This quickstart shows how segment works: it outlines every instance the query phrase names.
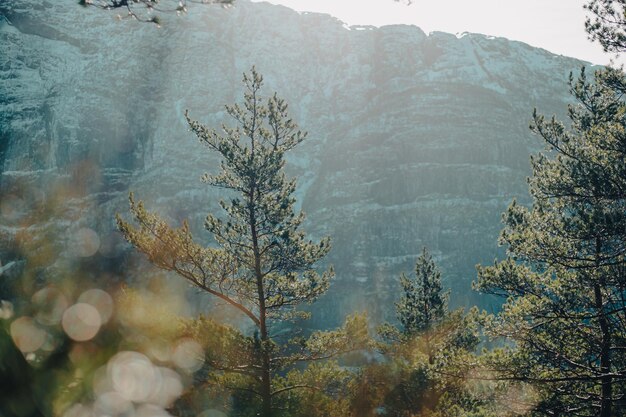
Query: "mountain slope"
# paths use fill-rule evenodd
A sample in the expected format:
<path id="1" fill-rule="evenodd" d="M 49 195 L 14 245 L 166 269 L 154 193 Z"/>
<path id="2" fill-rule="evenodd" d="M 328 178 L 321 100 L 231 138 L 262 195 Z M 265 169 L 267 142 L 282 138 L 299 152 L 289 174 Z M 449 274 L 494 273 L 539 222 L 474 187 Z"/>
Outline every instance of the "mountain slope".
<path id="1" fill-rule="evenodd" d="M 321 319 L 329 322 L 354 309 L 367 309 L 378 319 L 391 313 L 399 271 L 409 271 L 424 244 L 435 254 L 456 303 L 487 302 L 469 291 L 476 262 L 489 263 L 499 253 L 496 245 L 500 214 L 514 196 L 525 199 L 528 158 L 536 143 L 527 128 L 533 106 L 545 113 L 562 112 L 568 100 L 566 80 L 569 72 L 579 70 L 582 62 L 505 39 L 468 34 L 459 37 L 442 33 L 426 34 L 415 26 L 348 27 L 328 15 L 297 13 L 285 7 L 239 0 L 234 8 L 196 7 L 189 16 L 169 19 L 163 28 L 131 21 L 116 21 L 106 12 L 75 7 L 73 2 L 6 0 L 0 6 L 0 187 L 3 192 L 0 259 L 3 264 L 26 255 L 18 252 L 20 228 L 29 225 L 35 248 L 54 241 L 62 250 L 42 265 L 48 278 L 67 264 L 86 267 L 97 280 L 106 273 L 118 275 L 134 261 L 114 232 L 113 212 L 127 212 L 126 197 L 129 190 L 175 221 L 189 217 L 203 239 L 202 220 L 208 211 L 218 212 L 219 191 L 209 190 L 198 180 L 204 171 L 217 169 L 216 162 L 189 133 L 182 115 L 187 107 L 193 117 L 216 127 L 226 121 L 223 105 L 239 100 L 242 92 L 241 74 L 254 64 L 265 77 L 267 95 L 275 90 L 290 102 L 292 114 L 311 138 L 290 158 L 289 173 L 299 176 L 298 198 L 308 215 L 307 228 L 313 236 L 332 235 L 334 247 L 330 257 L 338 276 L 329 296 L 322 300 Z M 87 227 L 96 232 L 99 251 L 90 256 L 77 249 Z"/>

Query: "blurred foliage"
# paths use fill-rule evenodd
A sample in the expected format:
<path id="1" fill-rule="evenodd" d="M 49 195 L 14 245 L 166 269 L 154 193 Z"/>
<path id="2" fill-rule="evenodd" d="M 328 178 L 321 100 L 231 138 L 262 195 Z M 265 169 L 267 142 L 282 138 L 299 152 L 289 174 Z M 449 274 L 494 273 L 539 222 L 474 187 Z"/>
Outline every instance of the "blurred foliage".
<path id="1" fill-rule="evenodd" d="M 384 359 L 364 367 L 358 380 L 353 405 L 357 416 L 442 416 L 469 415 L 482 409 L 481 415 L 496 415 L 487 413 L 489 400 L 479 388 L 482 383 L 472 380 L 471 372 L 478 360 L 474 354 L 480 341 L 480 331 L 479 324 L 481 316 L 476 308 L 465 314 L 462 309 L 450 312 L 447 306 L 447 293 L 443 292 L 440 273 L 430 254 L 424 249 L 416 264 L 414 276 L 401 275 L 400 281 L 403 292 L 395 307 L 399 327 L 388 323 L 381 325 L 378 331 L 383 340 L 376 344 Z"/>

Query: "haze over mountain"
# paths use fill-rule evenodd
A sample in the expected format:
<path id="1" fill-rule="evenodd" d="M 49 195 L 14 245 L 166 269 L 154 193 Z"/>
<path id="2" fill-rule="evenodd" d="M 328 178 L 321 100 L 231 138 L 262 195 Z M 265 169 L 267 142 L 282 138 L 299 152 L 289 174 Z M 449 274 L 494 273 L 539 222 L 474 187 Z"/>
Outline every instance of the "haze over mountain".
<path id="1" fill-rule="evenodd" d="M 3 266 L 15 260 L 12 276 L 17 277 L 25 255 L 14 250 L 26 231 L 40 249 L 51 239 L 65 248 L 42 267 L 41 280 L 53 279 L 55 272 L 68 264 L 90 266 L 95 279 L 140 280 L 139 273 L 121 276 L 138 256 L 118 240 L 113 219 L 114 212 L 128 213 L 127 196 L 130 189 L 151 208 L 177 222 L 190 217 L 198 239 L 207 239 L 201 224 L 207 212 L 219 213 L 218 192 L 198 180 L 206 170 L 215 172 L 219 165 L 189 133 L 182 114 L 188 108 L 192 117 L 212 126 L 229 123 L 222 105 L 239 101 L 242 94 L 241 74 L 253 65 L 265 76 L 267 96 L 275 90 L 289 102 L 292 116 L 310 137 L 290 158 L 289 173 L 298 176 L 298 199 L 308 216 L 306 228 L 315 238 L 330 234 L 334 244 L 328 261 L 335 266 L 338 277 L 319 307 L 318 320 L 331 322 L 351 311 L 367 309 L 374 318 L 391 317 L 399 272 L 410 271 L 423 246 L 430 248 L 443 270 L 445 284 L 453 289 L 452 304 L 487 303 L 469 289 L 477 263 L 488 263 L 501 254 L 496 246 L 501 214 L 514 196 L 525 201 L 529 156 L 539 143 L 527 130 L 533 106 L 546 114 L 563 113 L 569 100 L 567 81 L 570 71 L 578 71 L 583 63 L 517 42 L 471 34 L 424 33 L 414 26 L 348 27 L 328 15 L 300 14 L 284 7 L 238 0 L 234 8 L 195 7 L 189 16 L 168 20 L 162 28 L 131 21 L 117 21 L 104 11 L 76 8 L 74 2 L 4 0 L 0 6 L 0 188 L 2 195 L 0 226 L 0 260 Z M 85 252 L 85 241 L 98 250 Z"/>

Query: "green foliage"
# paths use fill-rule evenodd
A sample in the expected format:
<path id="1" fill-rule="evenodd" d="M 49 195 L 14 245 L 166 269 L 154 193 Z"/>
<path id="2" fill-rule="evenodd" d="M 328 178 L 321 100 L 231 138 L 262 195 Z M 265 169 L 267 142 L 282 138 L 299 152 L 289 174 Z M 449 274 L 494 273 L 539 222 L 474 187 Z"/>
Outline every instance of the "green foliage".
<path id="1" fill-rule="evenodd" d="M 353 373 L 331 361 L 311 363 L 303 370 L 292 370 L 283 378 L 277 379 L 277 386 L 276 393 L 277 401 L 285 411 L 275 414 L 287 417 L 293 416 L 306 417 L 324 417 L 345 416 L 349 415 L 350 397 L 350 388 L 354 377 Z M 292 387 L 298 387 L 295 391 Z"/>
<path id="2" fill-rule="evenodd" d="M 412 335 L 429 330 L 443 319 L 447 311 L 449 293 L 442 293 L 441 274 L 425 247 L 415 266 L 415 279 L 413 280 L 403 274 L 399 279 L 404 293 L 400 300 L 396 305 L 396 311 L 397 317 L 403 327 L 403 334 Z"/>
<path id="3" fill-rule="evenodd" d="M 440 273 L 430 254 L 424 249 L 416 264 L 414 277 L 401 276 L 402 295 L 396 305 L 396 312 L 400 328 L 390 324 L 385 324 L 379 328 L 379 333 L 385 342 L 378 345 L 385 358 L 385 362 L 367 367 L 361 377 L 360 396 L 366 395 L 371 399 L 366 402 L 357 397 L 354 406 L 363 415 L 373 415 L 376 409 L 382 410 L 382 415 L 394 416 L 443 415 L 454 409 L 457 416 L 475 409 L 482 403 L 471 391 L 471 381 L 468 377 L 471 367 L 476 361 L 473 353 L 479 343 L 478 312 L 476 308 L 466 314 L 461 310 L 450 312 L 447 306 L 448 294 L 443 292 Z"/>
<path id="4" fill-rule="evenodd" d="M 330 251 L 330 239 L 325 237 L 318 244 L 306 239 L 299 227 L 304 219 L 304 213 L 294 213 L 293 207 L 295 200 L 292 196 L 296 186 L 296 179 L 286 179 L 284 172 L 284 154 L 302 142 L 307 137 L 288 116 L 286 103 L 275 94 L 265 102 L 259 95 L 263 78 L 253 69 L 250 76 L 245 75 L 243 80 L 247 88 L 244 105 L 225 106 L 228 114 L 240 123 L 237 128 L 222 127 L 226 135 L 222 136 L 187 117 L 191 129 L 208 148 L 220 154 L 223 159 L 220 173 L 216 175 L 205 174 L 203 180 L 211 185 L 234 191 L 237 195 L 227 201 L 219 201 L 229 219 L 223 220 L 211 214 L 207 216 L 205 226 L 224 250 L 238 263 L 240 276 L 235 277 L 239 291 L 256 291 L 258 277 L 262 276 L 266 296 L 264 306 L 273 317 L 280 318 L 282 312 L 303 302 L 312 301 L 327 290 L 332 271 L 318 275 L 312 267 Z M 246 145 L 241 139 L 242 135 L 250 140 Z"/>
<path id="5" fill-rule="evenodd" d="M 588 0 L 584 7 L 594 16 L 586 18 L 585 28 L 591 40 L 599 42 L 606 52 L 615 52 L 617 53 L 626 51 L 626 1 L 622 0 Z"/>
<path id="6" fill-rule="evenodd" d="M 236 416 L 259 415 L 335 415 L 341 403 L 338 396 L 349 373 L 324 360 L 366 347 L 369 343 L 365 316 L 350 316 L 340 330 L 313 333 L 309 338 L 290 334 L 290 327 L 308 315 L 297 308 L 304 303 L 311 303 L 327 290 L 334 271 L 318 273 L 314 266 L 331 250 L 328 237 L 318 242 L 309 241 L 300 229 L 305 215 L 294 211 L 296 181 L 284 175 L 285 154 L 307 138 L 287 113 L 287 104 L 275 94 L 266 99 L 261 96 L 262 78 L 253 67 L 251 74 L 244 74 L 243 81 L 246 88 L 243 105 L 226 106 L 226 111 L 237 123 L 236 127 L 222 126 L 222 134 L 186 117 L 192 131 L 209 150 L 222 157 L 218 174 L 204 174 L 203 181 L 227 191 L 228 198 L 219 202 L 226 216 L 207 215 L 205 226 L 217 243 L 217 247 L 204 247 L 195 243 L 186 222 L 179 228 L 172 228 L 156 214 L 149 212 L 130 195 L 130 207 L 137 226 L 127 222 L 117 215 L 118 226 L 125 238 L 159 268 L 176 273 L 198 288 L 222 301 L 249 320 L 251 326 L 229 327 L 204 316 L 186 325 L 190 336 L 201 343 L 207 351 L 206 382 L 214 392 L 232 392 L 232 402 L 225 406 Z M 304 368 L 299 364 L 322 360 L 314 367 Z M 305 395 L 302 390 L 315 392 Z"/>
<path id="7" fill-rule="evenodd" d="M 533 203 L 531 208 L 522 207 L 514 201 L 504 216 L 505 225 L 499 241 L 508 247 L 509 258 L 492 266 L 479 268 L 478 290 L 507 297 L 501 313 L 489 322 L 488 329 L 492 336 L 514 341 L 514 346 L 497 350 L 484 360 L 500 379 L 531 383 L 538 389 L 540 394 L 532 408 L 538 413 L 553 415 L 598 415 L 606 417 L 625 413 L 622 397 L 626 394 L 626 358 L 623 354 L 626 337 L 626 105 L 623 100 L 626 84 L 623 73 L 613 70 L 597 71 L 595 83 L 588 81 L 584 69 L 579 78 L 570 80 L 571 92 L 579 103 L 569 107 L 570 130 L 554 118 L 547 120 L 535 112 L 531 128 L 546 142 L 546 151 L 531 158 L 533 176 L 528 180 Z"/>

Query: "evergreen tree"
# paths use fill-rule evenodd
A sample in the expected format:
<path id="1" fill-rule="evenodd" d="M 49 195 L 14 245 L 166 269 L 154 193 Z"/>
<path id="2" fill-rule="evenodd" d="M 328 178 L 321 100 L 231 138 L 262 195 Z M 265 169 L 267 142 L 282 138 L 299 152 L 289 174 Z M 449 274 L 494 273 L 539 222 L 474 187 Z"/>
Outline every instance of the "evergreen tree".
<path id="1" fill-rule="evenodd" d="M 429 330 L 447 315 L 449 292 L 443 293 L 440 272 L 428 251 L 424 247 L 422 253 L 415 264 L 415 279 L 411 279 L 403 273 L 400 278 L 400 282 L 403 292 L 401 299 L 396 305 L 396 314 L 399 321 L 402 325 L 402 332 L 409 337 Z"/>
<path id="2" fill-rule="evenodd" d="M 490 267 L 479 268 L 478 290 L 507 297 L 501 313 L 491 322 L 490 331 L 494 336 L 506 338 L 514 342 L 514 348 L 498 349 L 488 361 L 499 379 L 527 382 L 539 389 L 541 396 L 534 408 L 537 413 L 566 416 L 597 415 L 603 417 L 623 415 L 626 411 L 626 213 L 626 104 L 623 99 L 626 88 L 624 74 L 614 70 L 597 71 L 595 83 L 587 80 L 584 69 L 579 78 L 570 80 L 571 92 L 579 103 L 569 107 L 570 130 L 554 118 L 546 120 L 535 112 L 532 128 L 546 143 L 546 150 L 531 159 L 533 171 L 529 186 L 533 202 L 531 209 L 513 202 L 504 216 L 505 226 L 501 234 L 501 243 L 508 247 L 509 258 Z"/>
<path id="3" fill-rule="evenodd" d="M 308 240 L 300 229 L 305 215 L 294 212 L 296 180 L 286 178 L 283 171 L 285 163 L 284 155 L 304 140 L 306 136 L 287 115 L 287 104 L 275 94 L 267 99 L 261 97 L 262 76 L 254 69 L 242 78 L 246 88 L 243 105 L 226 106 L 227 113 L 239 123 L 235 128 L 223 126 L 223 135 L 187 117 L 190 128 L 207 147 L 221 156 L 221 171 L 215 175 L 205 174 L 203 180 L 209 184 L 230 191 L 229 199 L 219 201 L 226 214 L 225 220 L 209 214 L 204 225 L 214 238 L 219 247 L 204 247 L 194 242 L 187 222 L 180 229 L 172 229 L 155 214 L 147 212 L 141 202 L 135 202 L 131 194 L 131 210 L 139 227 L 133 226 L 117 216 L 119 228 L 130 243 L 145 254 L 158 267 L 175 272 L 199 288 L 225 302 L 250 320 L 254 330 L 246 335 L 237 330 L 210 331 L 205 340 L 222 333 L 225 339 L 217 344 L 231 343 L 230 354 L 213 356 L 209 362 L 216 373 L 215 379 L 223 387 L 237 387 L 248 395 L 245 401 L 250 415 L 273 416 L 284 414 L 297 415 L 289 406 L 299 394 L 295 390 L 313 390 L 316 395 L 324 394 L 332 379 L 345 380 L 346 372 L 333 365 L 311 367 L 302 372 L 292 369 L 296 363 L 329 358 L 357 348 L 367 335 L 364 317 L 351 317 L 341 330 L 314 333 L 308 340 L 299 337 L 279 344 L 276 334 L 286 321 L 303 318 L 307 315 L 296 308 L 304 303 L 310 303 L 327 290 L 333 269 L 318 275 L 314 267 L 330 250 L 329 238 L 324 238 L 318 243 Z M 195 333 L 202 334 L 202 328 L 215 329 L 214 321 L 208 321 Z M 315 395 L 301 396 L 308 401 Z M 260 411 L 254 408 L 258 399 Z"/>
<path id="4" fill-rule="evenodd" d="M 473 310 L 466 316 L 462 309 L 450 312 L 448 308 L 448 292 L 443 291 L 440 272 L 428 251 L 424 248 L 415 265 L 415 276 L 400 275 L 402 295 L 396 305 L 396 314 L 400 327 L 389 324 L 380 327 L 379 332 L 385 342 L 380 347 L 387 360 L 384 364 L 372 366 L 366 372 L 365 379 L 370 381 L 370 385 L 384 387 L 373 395 L 382 406 L 388 416 L 443 415 L 453 415 L 451 409 L 468 411 L 479 405 L 480 401 L 473 397 L 467 387 L 465 378 L 469 369 L 467 365 L 473 363 L 473 352 L 478 345 L 477 310 Z M 379 383 L 371 384 L 372 379 Z"/>
<path id="5" fill-rule="evenodd" d="M 614 52 L 618 53 L 626 51 L 626 0 L 589 0 L 584 7 L 592 13 L 593 17 L 587 17 L 585 24 L 585 28 L 591 40 L 599 42 L 606 52 Z"/>

